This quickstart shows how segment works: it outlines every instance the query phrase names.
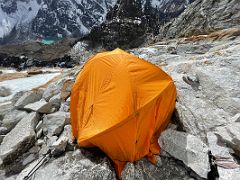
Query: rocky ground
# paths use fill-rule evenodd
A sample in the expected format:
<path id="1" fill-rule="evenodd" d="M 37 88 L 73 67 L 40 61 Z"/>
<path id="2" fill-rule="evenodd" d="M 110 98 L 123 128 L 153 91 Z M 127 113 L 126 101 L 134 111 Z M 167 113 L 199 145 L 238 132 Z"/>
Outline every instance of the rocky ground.
<path id="1" fill-rule="evenodd" d="M 229 29 L 212 34 L 171 40 L 157 43 L 141 48 L 131 50 L 131 52 L 161 67 L 172 76 L 177 87 L 178 95 L 175 112 L 172 123 L 167 130 L 163 132 L 159 140 L 162 150 L 156 166 L 144 159 L 134 163 L 128 163 L 122 174 L 123 179 L 167 179 L 171 180 L 180 179 L 190 180 L 195 179 L 209 179 L 218 173 L 221 180 L 236 180 L 240 179 L 240 94 L 240 44 L 239 29 Z M 81 67 L 80 66 L 69 70 L 64 70 L 60 76 L 46 85 L 28 91 L 16 93 L 11 100 L 0 104 L 0 162 L 1 166 L 0 179 L 23 179 L 30 175 L 32 179 L 40 180 L 53 179 L 62 179 L 66 180 L 75 179 L 116 179 L 116 175 L 110 161 L 105 154 L 96 149 L 84 149 L 77 146 L 71 141 L 71 132 L 69 108 L 71 87 Z M 79 55 L 79 48 L 83 45 L 79 43 L 70 51 L 76 60 Z M 209 164 L 209 150 L 215 158 L 218 170 Z M 92 54 L 89 50 L 81 53 L 81 60 L 86 59 Z M 36 167 L 36 172 L 31 171 Z"/>

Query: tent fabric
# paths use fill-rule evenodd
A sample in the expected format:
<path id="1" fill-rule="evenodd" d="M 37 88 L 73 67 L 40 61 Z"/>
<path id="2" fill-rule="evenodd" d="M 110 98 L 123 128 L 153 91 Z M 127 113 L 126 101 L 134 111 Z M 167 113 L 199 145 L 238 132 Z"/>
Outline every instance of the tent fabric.
<path id="1" fill-rule="evenodd" d="M 108 52 L 98 53 L 87 61 L 78 76 L 72 89 L 70 109 L 72 130 L 73 136 L 81 147 L 98 147 L 110 157 L 114 162 L 117 175 L 121 178 L 121 172 L 126 162 L 134 162 L 146 156 L 151 162 L 155 163 L 154 155 L 160 154 L 160 148 L 158 143 L 158 139 L 161 132 L 165 129 L 169 122 L 175 106 L 176 94 L 176 88 L 171 77 L 158 67 L 146 61 L 124 51 L 119 49 Z"/>

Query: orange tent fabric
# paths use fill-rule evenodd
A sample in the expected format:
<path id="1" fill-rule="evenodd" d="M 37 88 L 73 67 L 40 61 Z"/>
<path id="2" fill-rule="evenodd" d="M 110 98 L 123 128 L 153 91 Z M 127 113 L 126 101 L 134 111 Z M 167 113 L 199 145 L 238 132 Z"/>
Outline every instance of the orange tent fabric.
<path id="1" fill-rule="evenodd" d="M 158 67 L 146 61 L 119 49 L 109 52 L 99 53 L 87 61 L 77 78 L 72 90 L 70 108 L 73 137 L 77 139 L 78 144 L 82 147 L 98 147 L 104 152 L 113 160 L 117 174 L 121 179 L 121 172 L 126 162 L 133 162 L 147 156 L 151 162 L 155 163 L 154 155 L 159 154 L 160 150 L 158 143 L 158 139 L 160 134 L 170 121 L 171 115 L 174 109 L 176 97 L 176 88 L 171 77 Z"/>

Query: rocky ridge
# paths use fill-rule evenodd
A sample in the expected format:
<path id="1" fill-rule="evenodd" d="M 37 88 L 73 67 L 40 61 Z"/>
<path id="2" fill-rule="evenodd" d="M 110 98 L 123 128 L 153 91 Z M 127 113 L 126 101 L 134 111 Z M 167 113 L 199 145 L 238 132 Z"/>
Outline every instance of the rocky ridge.
<path id="1" fill-rule="evenodd" d="M 188 38 L 182 38 L 159 42 L 149 46 L 131 50 L 131 52 L 161 67 L 172 76 L 177 87 L 178 94 L 176 108 L 172 123 L 167 130 L 163 132 L 159 140 L 162 149 L 157 165 L 153 165 L 144 158 L 136 163 L 128 163 L 122 174 L 124 179 L 203 179 L 216 177 L 218 173 L 221 180 L 234 179 L 239 179 L 240 173 L 239 159 L 240 155 L 239 143 L 240 139 L 239 133 L 240 117 L 239 111 L 240 97 L 240 82 L 238 77 L 240 76 L 239 57 L 240 38 L 239 34 L 240 30 L 235 28 L 220 31 L 207 35 Z M 24 92 L 20 95 L 14 97 L 11 102 L 1 104 L 0 111 L 0 133 L 1 141 L 0 150 L 1 166 L 0 177 L 4 179 L 21 179 L 31 174 L 31 170 L 42 161 L 46 162 L 33 174 L 32 179 L 44 179 L 116 179 L 116 175 L 109 159 L 101 151 L 94 149 L 85 149 L 77 147 L 70 139 L 71 130 L 69 113 L 70 93 L 73 82 L 82 67 L 76 67 L 70 70 L 65 70 L 61 77 L 47 86 L 30 92 Z M 217 170 L 215 165 L 210 166 L 209 159 L 209 151 L 211 151 L 217 165 Z M 91 56 L 91 51 L 85 51 L 84 58 Z M 11 116 L 14 112 L 17 116 Z M 51 151 L 52 157 L 48 156 Z M 27 130 L 23 125 L 27 125 Z"/>

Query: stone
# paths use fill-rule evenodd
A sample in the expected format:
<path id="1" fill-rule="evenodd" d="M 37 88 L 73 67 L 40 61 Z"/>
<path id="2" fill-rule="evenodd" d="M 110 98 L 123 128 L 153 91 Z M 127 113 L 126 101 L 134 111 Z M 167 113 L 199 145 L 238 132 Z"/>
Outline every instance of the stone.
<path id="1" fill-rule="evenodd" d="M 64 127 L 68 122 L 67 114 L 64 112 L 54 112 L 56 113 L 46 115 L 43 119 L 43 128 L 47 128 L 47 135 L 51 136 L 56 135 L 56 136 L 60 135 L 60 134 L 62 131 Z"/>
<path id="2" fill-rule="evenodd" d="M 8 133 L 8 129 L 5 127 L 0 127 L 0 135 L 6 135 Z"/>
<path id="3" fill-rule="evenodd" d="M 145 158 L 142 159 L 134 163 L 132 163 L 128 162 L 122 172 L 122 179 L 132 180 L 135 179 L 141 180 L 150 179 L 157 180 L 161 179 L 172 180 L 182 180 L 180 179 L 190 180 L 190 176 L 187 169 L 186 169 L 182 163 L 178 162 L 172 158 L 162 157 L 157 156 L 159 160 L 160 159 L 162 165 L 161 166 L 157 166 L 152 164 Z"/>
<path id="4" fill-rule="evenodd" d="M 61 106 L 59 110 L 60 111 L 65 112 L 69 112 L 70 110 L 70 106 L 69 102 L 64 102 L 60 104 L 62 105 Z"/>
<path id="5" fill-rule="evenodd" d="M 215 132 L 208 132 L 207 135 L 208 142 L 209 144 L 209 148 L 216 159 L 215 162 L 218 165 L 217 169 L 219 174 L 219 180 L 226 180 L 233 179 L 233 177 L 236 179 L 240 179 L 240 166 L 234 159 L 234 158 L 230 153 L 230 149 L 224 146 L 224 144 L 219 142 L 219 138 L 213 133 Z M 227 166 L 231 166 L 234 167 L 235 165 L 235 168 L 227 168 Z"/>
<path id="6" fill-rule="evenodd" d="M 47 137 L 47 146 L 50 147 L 57 141 L 58 137 L 56 136 L 49 136 L 51 137 Z"/>
<path id="7" fill-rule="evenodd" d="M 60 93 L 52 97 L 49 101 L 55 108 L 59 109 L 61 105 L 61 98 Z"/>
<path id="8" fill-rule="evenodd" d="M 64 101 L 68 98 L 70 97 L 72 87 L 74 83 L 75 82 L 71 79 L 67 79 L 63 84 L 62 88 L 61 89 L 61 93 L 60 94 L 61 100 L 65 100 Z"/>
<path id="9" fill-rule="evenodd" d="M 203 178 L 207 178 L 207 175 L 210 170 L 209 169 L 208 148 L 198 137 L 182 132 L 170 129 L 168 129 L 162 133 L 159 140 L 160 146 L 163 150 L 167 152 L 172 156 L 177 159 L 181 160 L 184 164 L 190 168 L 195 172 L 201 177 Z"/>
<path id="10" fill-rule="evenodd" d="M 34 174 L 33 179 L 40 180 L 44 180 L 48 179 L 55 180 L 63 179 L 64 180 L 79 179 L 90 180 L 95 179 L 112 180 L 116 180 L 116 178 L 114 170 L 113 170 L 111 165 L 107 158 L 101 158 L 100 161 L 92 161 L 87 158 L 82 154 L 80 150 L 77 150 L 73 152 L 67 152 L 65 155 L 51 161 L 44 166 L 43 166 Z"/>
<path id="11" fill-rule="evenodd" d="M 240 122 L 234 122 L 225 126 L 219 127 L 217 127 L 215 132 L 218 136 L 219 135 L 223 142 L 224 142 L 236 152 L 239 157 L 240 157 Z"/>
<path id="12" fill-rule="evenodd" d="M 12 131 L 5 136 L 0 147 L 0 158 L 3 164 L 7 164 L 12 162 L 13 161 L 20 155 L 26 151 L 32 146 L 34 145 L 36 139 L 36 135 L 34 130 L 36 125 L 37 125 L 39 119 L 39 115 L 38 114 L 34 112 L 29 114 L 22 119 L 15 127 Z"/>
<path id="13" fill-rule="evenodd" d="M 168 46 L 170 47 L 167 47 L 167 52 L 170 54 L 177 54 L 177 48 L 172 46 Z"/>
<path id="14" fill-rule="evenodd" d="M 4 118 L 5 115 L 10 112 L 13 108 L 12 104 L 10 103 L 12 102 L 7 102 L 0 104 L 0 124 L 1 122 Z"/>
<path id="15" fill-rule="evenodd" d="M 47 114 L 52 112 L 52 104 L 48 102 L 47 103 L 44 99 L 40 99 L 42 100 L 26 105 L 25 107 L 24 105 L 24 109 L 31 111 L 39 112 L 40 113 Z"/>
<path id="16" fill-rule="evenodd" d="M 17 92 L 17 93 L 13 95 L 12 100 L 11 98 L 12 105 L 16 104 L 16 102 L 27 92 L 23 91 L 19 91 L 21 92 Z"/>
<path id="17" fill-rule="evenodd" d="M 22 97 L 19 98 L 17 102 L 16 102 L 14 106 L 18 109 L 23 109 L 25 105 L 26 106 L 27 105 L 38 101 L 41 100 L 42 96 L 42 92 L 40 91 L 30 91 L 25 93 L 24 93 Z"/>
<path id="18" fill-rule="evenodd" d="M 29 114 L 23 111 L 15 110 L 13 110 L 11 111 L 5 115 L 5 116 L 2 122 L 2 126 L 6 127 L 7 128 L 7 132 L 11 131 L 21 119 L 28 115 Z"/>
<path id="19" fill-rule="evenodd" d="M 44 140 L 42 139 L 38 139 L 35 144 L 37 146 L 42 146 L 44 144 Z"/>
<path id="20" fill-rule="evenodd" d="M 3 86 L 0 86 L 0 97 L 6 97 L 10 95 L 11 95 L 11 89 L 8 88 Z"/>

